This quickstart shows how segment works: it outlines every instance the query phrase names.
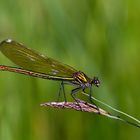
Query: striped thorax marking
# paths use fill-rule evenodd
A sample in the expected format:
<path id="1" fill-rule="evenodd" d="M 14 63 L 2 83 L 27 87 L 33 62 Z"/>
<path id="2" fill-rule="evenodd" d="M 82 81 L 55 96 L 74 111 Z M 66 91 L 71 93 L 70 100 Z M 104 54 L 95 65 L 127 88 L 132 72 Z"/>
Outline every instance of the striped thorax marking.
<path id="1" fill-rule="evenodd" d="M 88 82 L 88 78 L 83 72 L 79 71 L 75 73 L 74 72 L 73 76 L 75 80 L 81 84 L 86 83 Z"/>

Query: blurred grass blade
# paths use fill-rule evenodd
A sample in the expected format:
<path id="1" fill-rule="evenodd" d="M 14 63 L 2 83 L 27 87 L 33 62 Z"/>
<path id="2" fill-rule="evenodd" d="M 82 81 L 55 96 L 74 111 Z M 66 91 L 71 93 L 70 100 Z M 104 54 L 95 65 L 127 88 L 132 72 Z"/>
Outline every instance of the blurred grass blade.
<path id="1" fill-rule="evenodd" d="M 105 103 L 99 100 L 94 97 L 91 97 L 92 99 L 96 101 L 109 108 L 115 111 L 128 117 L 129 118 L 130 118 L 140 124 L 140 120 L 139 120 L 132 116 L 126 113 L 116 109 Z M 119 117 L 113 117 L 109 116 L 112 118 L 116 119 L 121 120 L 130 124 L 134 125 L 138 127 L 140 127 L 140 125 L 136 124 L 133 123 L 126 120 L 122 119 L 118 116 Z M 83 95 L 90 96 L 84 92 L 81 93 L 85 94 Z"/>

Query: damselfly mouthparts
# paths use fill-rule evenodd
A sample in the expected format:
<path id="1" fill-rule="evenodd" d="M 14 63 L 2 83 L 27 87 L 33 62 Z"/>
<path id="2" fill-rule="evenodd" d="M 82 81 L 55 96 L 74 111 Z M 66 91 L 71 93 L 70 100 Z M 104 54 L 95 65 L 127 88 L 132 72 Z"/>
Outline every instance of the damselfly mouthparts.
<path id="1" fill-rule="evenodd" d="M 100 84 L 100 82 L 97 77 L 91 78 L 90 79 L 87 75 L 80 71 L 78 71 L 72 67 L 68 65 L 62 63 L 58 61 L 43 55 L 41 55 L 34 51 L 24 46 L 24 45 L 10 39 L 9 39 L 2 41 L 0 44 L 0 51 L 8 58 L 17 65 L 21 67 L 20 68 L 16 67 L 1 65 L 0 66 L 0 70 L 14 72 L 27 75 L 45 79 L 56 80 L 61 81 L 61 85 L 64 93 L 64 85 L 65 83 L 74 85 L 75 86 L 76 86 L 71 92 L 72 97 L 75 99 L 75 93 L 81 90 L 82 90 L 84 93 L 86 88 L 90 88 L 90 91 L 89 96 L 91 101 L 92 89 L 92 85 L 94 85 L 98 87 Z"/>

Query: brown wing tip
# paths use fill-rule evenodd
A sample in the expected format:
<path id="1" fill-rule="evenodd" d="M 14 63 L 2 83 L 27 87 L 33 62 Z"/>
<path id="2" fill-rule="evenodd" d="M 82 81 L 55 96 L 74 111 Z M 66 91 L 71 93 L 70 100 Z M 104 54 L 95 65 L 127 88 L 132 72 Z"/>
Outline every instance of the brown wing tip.
<path id="1" fill-rule="evenodd" d="M 7 44 L 8 43 L 12 43 L 14 41 L 11 39 L 7 39 L 3 40 L 0 44 L 0 46 L 6 43 Z"/>
<path id="2" fill-rule="evenodd" d="M 23 47 L 23 44 L 17 42 L 12 39 L 8 38 L 10 39 L 6 39 L 1 42 L 0 43 L 0 48 L 5 47 L 6 44 L 6 46 L 9 45 L 7 46 L 18 45 L 22 45 Z"/>

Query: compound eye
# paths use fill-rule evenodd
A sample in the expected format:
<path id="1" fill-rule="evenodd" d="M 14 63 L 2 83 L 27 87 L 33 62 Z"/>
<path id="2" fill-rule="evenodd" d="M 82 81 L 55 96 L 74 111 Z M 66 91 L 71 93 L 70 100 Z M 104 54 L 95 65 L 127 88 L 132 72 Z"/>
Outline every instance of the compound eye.
<path id="1" fill-rule="evenodd" d="M 94 77 L 93 80 L 93 84 L 98 87 L 99 87 L 100 83 L 100 82 L 97 77 Z"/>

